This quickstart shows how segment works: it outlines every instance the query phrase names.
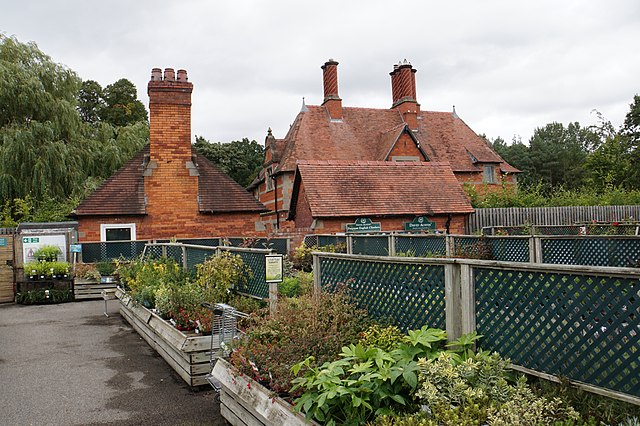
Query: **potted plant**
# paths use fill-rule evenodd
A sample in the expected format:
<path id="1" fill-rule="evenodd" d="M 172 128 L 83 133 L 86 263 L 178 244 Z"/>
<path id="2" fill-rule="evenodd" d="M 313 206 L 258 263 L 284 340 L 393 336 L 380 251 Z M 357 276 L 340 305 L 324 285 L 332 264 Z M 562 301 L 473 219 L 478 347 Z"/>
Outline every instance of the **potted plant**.
<path id="1" fill-rule="evenodd" d="M 102 262 L 98 262 L 95 267 L 100 276 L 101 283 L 111 283 L 115 282 L 115 278 L 113 275 L 115 271 L 115 267 L 113 263 L 109 261 L 104 261 Z"/>
<path id="2" fill-rule="evenodd" d="M 37 249 L 34 253 L 35 258 L 42 262 L 55 262 L 58 260 L 58 256 L 62 253 L 61 249 L 57 246 L 49 245 L 43 245 Z"/>

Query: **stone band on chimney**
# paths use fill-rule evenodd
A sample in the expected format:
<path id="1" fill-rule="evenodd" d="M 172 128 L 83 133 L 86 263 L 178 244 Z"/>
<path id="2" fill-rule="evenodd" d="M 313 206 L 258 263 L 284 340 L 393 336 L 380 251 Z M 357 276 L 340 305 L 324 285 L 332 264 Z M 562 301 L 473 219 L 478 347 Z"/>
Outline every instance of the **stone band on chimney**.
<path id="1" fill-rule="evenodd" d="M 420 106 L 417 101 L 415 74 L 418 71 L 412 67 L 411 63 L 405 60 L 394 65 L 394 70 L 390 73 L 392 86 L 392 108 L 397 110 L 401 113 L 406 124 L 413 130 L 418 130 L 418 117 L 420 113 Z"/>

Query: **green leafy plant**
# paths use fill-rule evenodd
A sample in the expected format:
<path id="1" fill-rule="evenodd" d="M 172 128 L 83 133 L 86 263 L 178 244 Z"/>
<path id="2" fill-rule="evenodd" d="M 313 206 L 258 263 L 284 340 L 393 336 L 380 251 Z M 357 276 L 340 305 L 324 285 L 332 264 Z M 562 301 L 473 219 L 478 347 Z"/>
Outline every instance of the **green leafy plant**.
<path id="1" fill-rule="evenodd" d="M 314 354 L 316 362 L 323 363 L 335 357 L 343 346 L 358 339 L 359 334 L 370 324 L 365 312 L 356 308 L 344 293 L 339 292 L 334 294 L 322 293 L 313 295 L 307 294 L 297 298 L 284 298 L 278 301 L 277 313 L 268 317 L 255 317 L 255 323 L 246 330 L 246 335 L 233 345 L 234 349 L 231 358 L 232 364 L 241 372 L 266 385 L 277 394 L 287 397 L 291 388 L 291 380 L 295 377 L 289 366 L 305 359 L 309 354 Z"/>
<path id="2" fill-rule="evenodd" d="M 297 271 L 291 276 L 284 277 L 283 282 L 278 284 L 278 292 L 280 296 L 289 297 L 297 297 L 301 295 L 309 293 L 313 287 L 313 274 L 309 272 Z"/>
<path id="3" fill-rule="evenodd" d="M 113 262 L 109 261 L 101 261 L 103 262 L 98 262 L 95 266 L 96 269 L 100 275 L 101 276 L 109 276 L 114 274 L 116 268 Z"/>
<path id="4" fill-rule="evenodd" d="M 91 263 L 78 263 L 75 267 L 75 277 L 79 278 L 91 280 L 100 280 L 101 275 L 97 268 L 95 264 Z"/>
<path id="5" fill-rule="evenodd" d="M 231 289 L 235 288 L 240 290 L 246 286 L 251 275 L 251 271 L 243 261 L 239 255 L 227 251 L 223 251 L 216 255 L 196 266 L 197 272 L 196 283 L 202 288 L 205 300 L 211 303 L 226 303 L 229 299 L 231 293 Z"/>
<path id="6" fill-rule="evenodd" d="M 372 324 L 367 330 L 363 332 L 359 342 L 362 346 L 369 347 L 377 347 L 387 351 L 393 350 L 402 340 L 404 335 L 397 326 L 392 326 L 382 327 L 377 324 Z"/>
<path id="7" fill-rule="evenodd" d="M 41 261 L 57 261 L 59 255 L 62 253 L 60 248 L 58 246 L 48 245 L 44 245 L 35 250 L 33 255 L 37 259 Z"/>

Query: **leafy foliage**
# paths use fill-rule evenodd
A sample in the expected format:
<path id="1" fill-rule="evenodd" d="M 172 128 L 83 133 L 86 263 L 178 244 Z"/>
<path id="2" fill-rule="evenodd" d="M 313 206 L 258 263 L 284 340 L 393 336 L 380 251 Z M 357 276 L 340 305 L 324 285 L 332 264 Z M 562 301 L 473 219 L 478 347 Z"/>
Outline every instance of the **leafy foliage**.
<path id="1" fill-rule="evenodd" d="M 224 172 L 243 187 L 247 187 L 255 178 L 262 167 L 264 156 L 263 146 L 254 141 L 249 141 L 246 137 L 239 141 L 232 141 L 228 143 L 222 143 L 220 142 L 212 143 L 197 135 L 195 144 L 193 146 L 196 150 L 218 166 Z"/>
<path id="2" fill-rule="evenodd" d="M 100 102 L 103 93 L 96 82 L 82 83 L 79 77 L 65 66 L 56 63 L 33 43 L 20 43 L 17 39 L 0 35 L 0 137 L 0 203 L 2 207 L 2 221 L 5 226 L 25 220 L 43 221 L 64 219 L 83 197 L 102 180 L 108 177 L 148 142 L 148 128 L 144 106 L 135 99 L 135 86 L 123 78 L 109 93 L 133 94 L 134 107 L 127 104 L 127 110 L 135 111 L 124 121 L 103 121 L 100 115 L 121 105 Z M 121 102 L 121 98 L 113 96 L 107 99 L 116 99 Z M 29 205 L 28 215 L 23 204 Z M 123 86 L 126 90 L 114 90 Z"/>
<path id="3" fill-rule="evenodd" d="M 298 298 L 279 298 L 277 312 L 268 318 L 256 319 L 255 325 L 248 329 L 245 336 L 234 344 L 231 362 L 240 372 L 268 385 L 273 391 L 284 396 L 288 395 L 294 375 L 290 370 L 290 366 L 306 358 L 310 353 L 314 354 L 317 362 L 322 363 L 334 357 L 344 345 L 357 340 L 359 333 L 367 327 L 368 323 L 365 312 L 356 308 L 345 294 L 339 293 L 331 294 L 304 295 Z"/>

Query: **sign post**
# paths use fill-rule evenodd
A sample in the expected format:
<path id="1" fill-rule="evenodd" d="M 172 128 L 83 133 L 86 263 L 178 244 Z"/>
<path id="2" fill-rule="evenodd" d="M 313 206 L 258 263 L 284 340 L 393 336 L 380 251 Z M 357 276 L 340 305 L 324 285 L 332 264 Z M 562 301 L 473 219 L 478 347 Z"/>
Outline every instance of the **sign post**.
<path id="1" fill-rule="evenodd" d="M 274 314 L 276 310 L 277 306 L 278 282 L 279 283 L 283 281 L 283 256 L 278 254 L 274 255 L 265 255 L 265 279 L 269 286 L 269 297 L 270 313 Z"/>

